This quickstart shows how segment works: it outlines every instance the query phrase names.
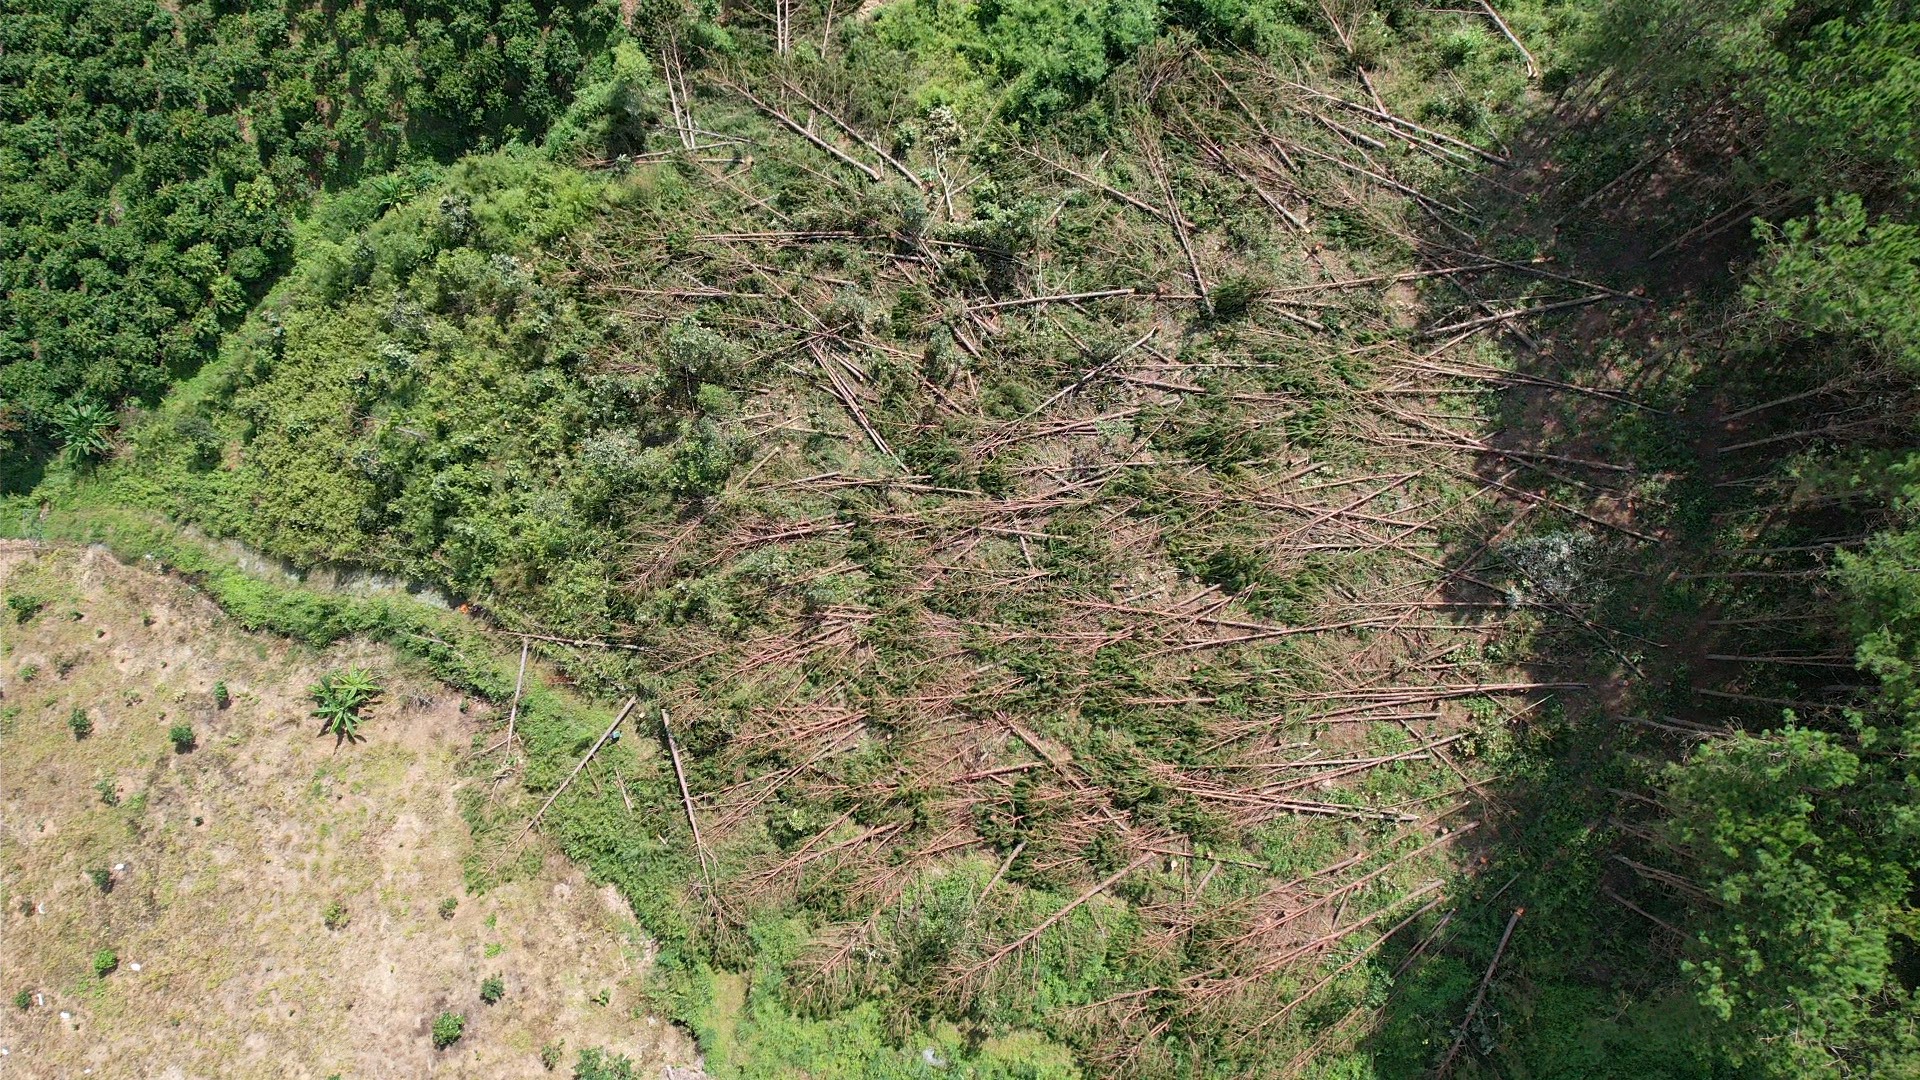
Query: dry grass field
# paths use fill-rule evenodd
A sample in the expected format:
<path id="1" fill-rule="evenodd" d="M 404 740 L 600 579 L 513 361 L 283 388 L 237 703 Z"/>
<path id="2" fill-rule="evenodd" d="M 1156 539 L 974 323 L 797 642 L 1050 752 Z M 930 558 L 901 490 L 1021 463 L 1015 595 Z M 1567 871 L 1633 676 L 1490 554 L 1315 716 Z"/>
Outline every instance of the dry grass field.
<path id="1" fill-rule="evenodd" d="M 0 587 L 13 602 L 0 616 L 0 904 L 0 1073 L 10 1077 L 499 1077 L 543 1075 L 542 1047 L 562 1046 L 567 1069 L 581 1047 L 602 1046 L 634 1058 L 649 1076 L 696 1057 L 686 1035 L 643 1012 L 638 993 L 650 946 L 613 888 L 594 888 L 578 869 L 551 855 L 539 873 L 470 895 L 462 866 L 473 845 L 458 809 L 463 785 L 488 783 L 463 767 L 488 709 L 412 671 L 389 650 L 353 642 L 323 651 L 237 629 L 191 587 L 89 550 L 0 544 Z M 375 671 L 385 685 L 356 743 L 318 736 L 305 689 L 325 672 L 354 665 Z M 437 1051 L 429 1027 L 442 1011 L 466 1016 L 464 1037 Z M 498 974 L 506 991 L 497 1005 L 480 1001 L 481 981 Z M 193 729 L 193 748 L 177 752 L 169 730 L 184 723 Z M 92 726 L 84 739 L 74 735 L 76 709 Z M 220 707 L 214 685 L 224 683 L 230 703 Z"/>

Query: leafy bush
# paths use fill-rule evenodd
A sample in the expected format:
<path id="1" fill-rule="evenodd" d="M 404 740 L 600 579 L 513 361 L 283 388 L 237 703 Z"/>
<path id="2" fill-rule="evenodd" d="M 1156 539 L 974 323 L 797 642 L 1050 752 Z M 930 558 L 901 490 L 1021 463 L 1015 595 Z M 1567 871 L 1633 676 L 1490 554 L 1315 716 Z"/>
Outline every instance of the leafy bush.
<path id="1" fill-rule="evenodd" d="M 16 624 L 23 624 L 29 621 L 47 605 L 45 599 L 34 594 L 22 592 L 15 592 L 8 595 L 6 605 Z"/>
<path id="2" fill-rule="evenodd" d="M 456 1042 L 463 1036 L 466 1020 L 465 1015 L 449 1012 L 441 1012 L 432 1022 L 431 1033 L 433 1044 L 437 1049 L 444 1049 Z"/>
<path id="3" fill-rule="evenodd" d="M 224 710 L 231 705 L 231 699 L 228 688 L 224 681 L 218 681 L 213 685 L 212 694 L 217 709 Z"/>
<path id="4" fill-rule="evenodd" d="M 438 908 L 439 916 L 444 920 L 450 920 L 454 917 L 458 904 L 456 897 L 449 896 L 440 901 Z"/>
<path id="5" fill-rule="evenodd" d="M 1261 294 L 1264 286 L 1256 279 L 1245 276 L 1237 276 L 1220 281 L 1211 288 L 1208 298 L 1214 319 L 1222 321 L 1230 321 L 1244 317 Z"/>
<path id="6" fill-rule="evenodd" d="M 1797 1076 L 1828 1075 L 1838 1052 L 1863 1063 L 1897 1051 L 1899 1024 L 1887 1025 L 1884 1011 L 1905 1009 L 1894 935 L 1909 932 L 1912 842 L 1902 821 L 1912 819 L 1914 801 L 1905 779 L 1868 764 L 1828 733 L 1789 727 L 1766 735 L 1737 735 L 1711 744 L 1668 773 L 1673 838 L 1697 859 L 1697 873 L 1718 902 L 1705 910 L 1694 954 L 1684 963 L 1705 1005 L 1727 1023 L 1728 1051 L 1760 1075 Z"/>
<path id="7" fill-rule="evenodd" d="M 115 807 L 119 805 L 121 800 L 117 792 L 117 785 L 115 780 L 111 778 L 105 778 L 96 783 L 95 790 L 102 803 L 109 807 Z"/>
<path id="8" fill-rule="evenodd" d="M 497 973 L 483 980 L 480 987 L 480 997 L 483 1003 L 490 1005 L 496 1004 L 504 996 L 505 986 L 502 976 Z"/>
<path id="9" fill-rule="evenodd" d="M 564 1052 L 563 1045 L 556 1043 L 542 1044 L 540 1051 L 540 1060 L 544 1070 L 551 1071 L 556 1069 L 563 1058 Z"/>
<path id="10" fill-rule="evenodd" d="M 598 61 L 587 71 L 585 84 L 550 133 L 546 149 L 560 162 L 588 156 L 612 159 L 645 151 L 645 134 L 655 125 L 667 95 L 645 54 L 634 43 L 622 42 L 614 46 L 604 61 Z"/>
<path id="11" fill-rule="evenodd" d="M 598 1048 L 590 1048 L 581 1050 L 574 1071 L 574 1080 L 640 1080 L 641 1072 L 631 1060 L 622 1055 Z"/>
<path id="12" fill-rule="evenodd" d="M 231 336 L 219 364 L 201 378 L 208 398 L 152 417 L 125 471 L 137 474 L 154 507 L 302 566 L 343 559 L 428 581 L 469 597 L 535 589 L 533 617 L 552 628 L 601 633 L 624 599 L 607 588 L 605 564 L 594 558 L 616 539 L 599 512 L 611 498 L 712 490 L 726 480 L 736 448 L 725 428 L 708 420 L 679 446 L 680 422 L 695 420 L 652 380 L 588 380 L 579 375 L 601 332 L 548 252 L 595 214 L 612 193 L 606 178 L 556 166 L 534 150 L 514 148 L 452 166 L 437 183 L 359 232 L 317 237 L 267 307 Z M 638 416 L 628 456 L 630 487 L 616 491 L 575 458 L 618 419 L 622 431 Z M 211 417 L 219 443 L 240 451 L 233 468 L 202 469 L 182 430 L 197 412 Z M 301 596 L 302 618 L 331 639 L 339 631 L 317 625 L 338 615 L 339 602 Z"/>
<path id="13" fill-rule="evenodd" d="M 1168 0 L 1166 6 L 1168 22 L 1189 28 L 1205 42 L 1232 46 L 1267 56 L 1307 53 L 1315 46 L 1314 36 L 1301 26 L 1311 18 L 1308 7 L 1290 0 Z"/>
<path id="14" fill-rule="evenodd" d="M 350 913 L 342 901 L 336 899 L 330 902 L 322 911 L 322 918 L 323 926 L 330 931 L 338 931 L 348 925 L 351 919 Z"/>
<path id="15" fill-rule="evenodd" d="M 982 97 L 981 82 L 998 82 L 997 111 L 1008 119 L 1032 126 L 1086 101 L 1111 71 L 1156 35 L 1161 23 L 1155 0 L 1097 0 L 1091 3 L 1069 3 L 1062 0 L 997 0 L 971 5 L 944 4 L 936 0 L 915 0 L 883 6 L 874 23 L 880 40 L 911 55 L 941 76 L 921 88 L 918 96 L 931 107 L 945 106 L 953 99 Z"/>
<path id="16" fill-rule="evenodd" d="M 345 670 L 324 674 L 319 682 L 309 687 L 308 694 L 315 704 L 313 715 L 323 720 L 321 735 L 333 734 L 337 741 L 351 741 L 359 739 L 359 727 L 363 719 L 361 710 L 376 698 L 383 690 L 370 672 L 358 667 L 351 667 Z"/>
<path id="17" fill-rule="evenodd" d="M 94 886 L 102 893 L 111 893 L 114 884 L 111 870 L 104 868 L 95 868 L 88 871 L 88 876 Z"/>
<path id="18" fill-rule="evenodd" d="M 196 737 L 193 729 L 190 725 L 182 724 L 172 725 L 169 730 L 168 737 L 176 753 L 183 754 L 188 753 L 196 747 Z"/>
<path id="19" fill-rule="evenodd" d="M 1779 230 L 1757 226 L 1765 246 L 1766 264 L 1747 286 L 1747 300 L 1756 310 L 1767 314 L 1770 333 L 1787 326 L 1804 336 L 1846 336 L 1920 376 L 1920 309 L 1912 302 L 1920 293 L 1920 226 L 1884 221 L 1872 224 L 1860 197 L 1844 194 L 1820 202 L 1814 217 L 1786 222 Z"/>
<path id="20" fill-rule="evenodd" d="M 92 970 L 95 976 L 103 978 L 116 970 L 119 965 L 119 959 L 116 952 L 110 949 L 101 949 L 93 955 L 91 963 Z"/>
<path id="21" fill-rule="evenodd" d="M 29 989 L 21 989 L 13 996 L 13 1003 L 16 1009 L 24 1011 L 30 1008 L 33 1002 L 33 992 Z"/>
<path id="22" fill-rule="evenodd" d="M 75 707 L 71 712 L 68 719 L 68 725 L 76 741 L 87 739 L 93 732 L 94 728 L 93 721 L 85 708 Z"/>

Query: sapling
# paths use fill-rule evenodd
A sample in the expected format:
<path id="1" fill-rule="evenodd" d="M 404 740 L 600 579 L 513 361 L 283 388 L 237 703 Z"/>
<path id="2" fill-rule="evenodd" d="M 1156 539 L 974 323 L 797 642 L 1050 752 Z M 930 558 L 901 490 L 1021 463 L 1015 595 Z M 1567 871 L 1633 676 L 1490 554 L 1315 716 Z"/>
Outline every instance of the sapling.
<path id="1" fill-rule="evenodd" d="M 432 1039 L 436 1049 L 444 1049 L 459 1040 L 464 1032 L 465 1018 L 462 1014 L 443 1012 L 436 1017 L 432 1025 Z"/>
<path id="2" fill-rule="evenodd" d="M 354 741 L 359 738 L 358 729 L 363 717 L 360 710 L 380 694 L 381 688 L 370 673 L 358 666 L 323 675 L 319 682 L 309 687 L 309 695 L 315 703 L 313 715 L 323 720 L 321 734 L 333 734 L 337 741 Z"/>

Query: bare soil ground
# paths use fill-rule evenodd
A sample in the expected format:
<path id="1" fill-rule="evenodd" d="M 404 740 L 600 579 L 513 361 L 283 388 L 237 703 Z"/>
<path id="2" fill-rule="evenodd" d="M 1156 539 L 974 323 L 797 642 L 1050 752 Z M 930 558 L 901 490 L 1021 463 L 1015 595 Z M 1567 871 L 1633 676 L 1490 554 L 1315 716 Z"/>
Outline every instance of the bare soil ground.
<path id="1" fill-rule="evenodd" d="M 0 1051 L 0 1073 L 10 1077 L 497 1077 L 542 1075 L 541 1047 L 561 1043 L 568 1067 L 581 1047 L 602 1046 L 636 1059 L 646 1076 L 697 1060 L 689 1037 L 640 1009 L 640 981 L 651 951 L 621 899 L 554 855 L 537 874 L 471 896 L 463 887 L 463 858 L 473 847 L 458 807 L 465 761 L 489 708 L 409 670 L 392 652 L 356 641 L 322 651 L 236 628 L 187 584 L 118 563 L 105 553 L 0 542 L 0 591 L 45 601 L 25 622 L 0 609 Z M 355 744 L 317 736 L 305 689 L 323 673 L 355 663 L 378 672 L 387 686 Z M 433 1048 L 429 1025 L 441 1011 L 465 1014 L 466 1035 L 445 1051 Z M 481 980 L 499 973 L 506 997 L 491 1007 L 479 1000 Z M 168 728 L 191 724 L 198 746 L 176 754 Z M 68 721 L 83 708 L 93 733 L 76 740 Z M 95 953 L 112 949 L 119 967 L 97 976 Z M 329 930 L 323 913 L 337 902 L 348 922 Z M 213 685 L 224 681 L 232 704 L 217 708 Z M 98 889 L 88 871 L 109 872 L 111 890 Z M 439 913 L 445 897 L 458 899 L 450 920 Z"/>

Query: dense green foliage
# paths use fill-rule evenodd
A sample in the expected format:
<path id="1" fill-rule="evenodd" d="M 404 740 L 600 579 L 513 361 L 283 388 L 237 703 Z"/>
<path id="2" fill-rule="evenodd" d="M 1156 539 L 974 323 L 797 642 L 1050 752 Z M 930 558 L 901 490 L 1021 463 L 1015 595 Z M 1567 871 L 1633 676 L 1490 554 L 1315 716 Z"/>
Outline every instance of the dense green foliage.
<path id="1" fill-rule="evenodd" d="M 1746 167 L 1730 173 L 1734 182 L 1777 184 L 1803 197 L 1827 196 L 1838 189 L 1910 200 L 1920 195 L 1920 148 L 1913 139 L 1915 105 L 1920 105 L 1920 30 L 1909 4 L 1894 0 L 1810 4 L 1791 0 L 1622 0 L 1601 7 L 1599 23 L 1587 38 L 1594 66 L 1625 89 L 1631 112 L 1677 126 L 1731 122 L 1737 148 Z"/>
<path id="2" fill-rule="evenodd" d="M 616 21 L 611 3 L 379 2 L 345 7 L 294 0 L 241 4 L 11 0 L 0 8 L 0 239 L 0 454 L 13 455 L 62 444 L 76 455 L 98 456 L 109 410 L 130 398 L 151 403 L 173 380 L 198 368 L 289 261 L 294 218 L 317 190 L 417 161 L 444 160 L 476 147 L 539 136 L 557 119 Z M 377 184 L 389 202 L 404 195 L 404 178 Z"/>
<path id="3" fill-rule="evenodd" d="M 1894 938 L 1916 930 L 1907 909 L 1909 869 L 1920 852 L 1920 819 L 1899 778 L 1867 764 L 1827 734 L 1789 727 L 1767 737 L 1740 735 L 1705 749 L 1674 772 L 1668 793 L 1674 804 L 1673 836 L 1699 857 L 1695 872 L 1712 884 L 1718 905 L 1700 926 L 1701 959 L 1692 963 L 1706 1004 L 1739 1035 L 1730 1042 L 1736 1057 L 1781 1075 L 1811 1075 L 1831 1066 L 1831 1047 L 1843 1047 L 1874 1075 L 1898 1075 L 1920 1044 L 1920 1022 L 1892 971 Z"/>
<path id="4" fill-rule="evenodd" d="M 1844 193 L 1821 202 L 1814 216 L 1787 221 L 1777 231 L 1767 230 L 1765 262 L 1749 286 L 1748 303 L 1765 318 L 1765 332 L 1800 340 L 1815 339 L 1859 346 L 1870 359 L 1889 361 L 1920 377 L 1920 313 L 1911 301 L 1920 294 L 1920 225 L 1886 218 L 1871 224 L 1859 195 Z"/>
<path id="5" fill-rule="evenodd" d="M 409 574 L 440 579 L 466 595 L 489 593 L 500 574 L 570 583 L 582 574 L 570 556 L 603 535 L 570 508 L 562 478 L 586 473 L 572 467 L 578 429 L 606 407 L 566 373 L 581 361 L 585 335 L 576 307 L 541 283 L 542 247 L 575 226 L 600 197 L 593 182 L 528 155 L 461 164 L 437 198 L 419 199 L 366 235 L 321 242 L 267 309 L 267 316 L 230 341 L 209 404 L 232 404 L 210 419 L 204 409 L 183 415 L 163 446 L 181 459 L 187 478 L 170 497 L 173 511 L 303 563 L 348 559 L 375 546 L 411 556 L 392 563 Z M 251 443 L 240 470 L 218 469 L 221 447 L 236 433 Z M 565 600 L 574 610 L 591 611 L 590 578 Z"/>

